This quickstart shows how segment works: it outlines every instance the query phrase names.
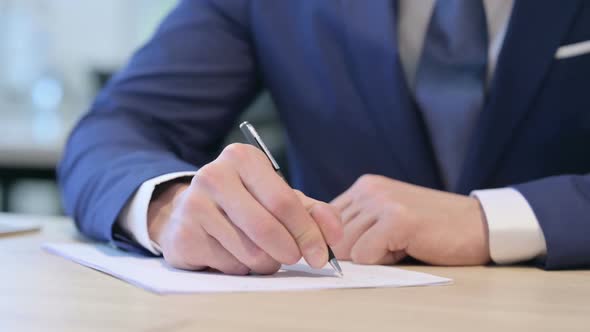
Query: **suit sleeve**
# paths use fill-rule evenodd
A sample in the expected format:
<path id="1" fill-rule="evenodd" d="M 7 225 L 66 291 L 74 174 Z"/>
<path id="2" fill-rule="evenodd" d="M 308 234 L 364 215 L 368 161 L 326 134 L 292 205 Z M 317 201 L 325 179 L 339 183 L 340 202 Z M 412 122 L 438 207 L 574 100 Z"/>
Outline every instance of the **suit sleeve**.
<path id="1" fill-rule="evenodd" d="M 135 54 L 125 68 L 115 76 L 97 98 L 89 111 L 80 121 L 71 134 L 58 169 L 58 178 L 66 212 L 74 218 L 79 229 L 86 235 L 97 240 L 113 241 L 113 226 L 123 207 L 143 182 L 164 174 L 197 170 L 199 166 L 213 159 L 227 133 L 231 129 L 240 111 L 258 94 L 260 86 L 251 43 L 249 37 L 247 1 L 225 1 L 183 0 L 163 22 L 151 40 Z"/>
<path id="2" fill-rule="evenodd" d="M 590 266 L 590 175 L 565 175 L 561 176 L 551 177 L 515 186 L 517 190 L 521 192 L 532 208 L 543 231 L 547 247 L 547 254 L 540 262 L 545 269 L 562 269 L 586 267 Z"/>

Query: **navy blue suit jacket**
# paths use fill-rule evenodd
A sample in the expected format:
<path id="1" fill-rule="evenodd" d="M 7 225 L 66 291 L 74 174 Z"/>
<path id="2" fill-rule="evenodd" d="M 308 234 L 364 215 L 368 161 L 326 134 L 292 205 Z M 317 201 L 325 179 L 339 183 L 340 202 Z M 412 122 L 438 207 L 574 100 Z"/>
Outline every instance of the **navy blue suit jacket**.
<path id="1" fill-rule="evenodd" d="M 286 129 L 293 184 L 311 196 L 328 201 L 348 188 L 361 174 L 374 173 L 428 187 L 442 189 L 442 182 L 425 126 L 404 78 L 397 49 L 395 0 L 288 1 L 260 0 L 185 0 L 167 17 L 151 41 L 136 53 L 127 66 L 113 79 L 73 131 L 58 172 L 67 212 L 73 216 L 82 232 L 99 240 L 113 240 L 113 226 L 123 206 L 143 181 L 170 172 L 194 170 L 213 159 L 240 112 L 262 88 L 270 90 Z M 545 236 L 548 252 L 541 264 L 548 269 L 590 266 L 590 76 L 590 54 L 559 60 L 554 57 L 559 46 L 590 40 L 590 1 L 517 0 L 489 93 L 470 146 L 456 192 L 466 194 L 474 189 L 513 186 L 525 196 L 537 216 Z"/>

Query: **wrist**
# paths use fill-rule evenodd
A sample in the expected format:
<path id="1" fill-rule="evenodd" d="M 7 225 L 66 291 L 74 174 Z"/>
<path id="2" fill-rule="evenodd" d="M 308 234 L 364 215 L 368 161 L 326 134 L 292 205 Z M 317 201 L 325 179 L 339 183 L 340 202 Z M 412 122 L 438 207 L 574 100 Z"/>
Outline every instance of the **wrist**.
<path id="1" fill-rule="evenodd" d="M 160 243 L 160 237 L 166 224 L 170 219 L 176 201 L 190 185 L 190 181 L 184 180 L 173 181 L 159 185 L 154 192 L 148 207 L 147 219 L 148 227 L 148 232 L 150 239 L 159 245 Z"/>
<path id="2" fill-rule="evenodd" d="M 469 197 L 470 202 L 471 200 L 469 211 L 469 220 L 474 222 L 477 226 L 476 227 L 476 234 L 474 238 L 478 239 L 476 245 L 475 243 L 476 250 L 479 254 L 480 260 L 482 264 L 487 264 L 491 262 L 491 258 L 489 240 L 489 231 L 487 222 L 483 208 L 480 202 L 477 198 L 473 197 Z"/>

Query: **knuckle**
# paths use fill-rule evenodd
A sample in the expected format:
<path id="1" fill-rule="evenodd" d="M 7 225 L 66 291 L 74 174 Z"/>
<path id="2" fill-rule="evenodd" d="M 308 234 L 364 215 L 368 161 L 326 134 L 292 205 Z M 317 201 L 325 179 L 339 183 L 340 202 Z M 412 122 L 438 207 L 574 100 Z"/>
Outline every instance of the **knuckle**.
<path id="1" fill-rule="evenodd" d="M 222 169 L 211 163 L 206 165 L 199 169 L 199 170 L 194 177 L 193 180 L 198 186 L 202 186 L 209 189 L 216 188 L 222 183 L 224 176 Z"/>
<path id="2" fill-rule="evenodd" d="M 260 249 L 258 249 L 249 253 L 245 263 L 254 271 L 261 274 L 270 274 L 276 272 L 280 266 L 280 264 L 263 251 Z"/>
<path id="3" fill-rule="evenodd" d="M 364 174 L 357 180 L 354 186 L 355 187 L 362 192 L 373 192 L 377 186 L 378 182 L 377 180 L 378 176 L 373 174 Z"/>
<path id="4" fill-rule="evenodd" d="M 205 200 L 202 193 L 197 190 L 193 190 L 196 188 L 191 188 L 191 190 L 177 200 L 177 208 L 175 212 L 180 213 L 187 213 L 184 211 L 188 210 L 191 211 L 195 207 L 201 208 L 205 204 Z"/>
<path id="5" fill-rule="evenodd" d="M 245 259 L 248 266 L 256 267 L 256 266 L 260 265 L 266 260 L 266 256 L 264 252 L 259 248 L 256 247 L 251 249 L 247 249 L 246 255 Z"/>
<path id="6" fill-rule="evenodd" d="M 306 201 L 311 199 L 304 194 L 304 193 L 299 190 L 295 189 L 293 189 L 293 191 L 298 199 L 301 201 Z"/>
<path id="7" fill-rule="evenodd" d="M 195 253 L 200 253 L 203 248 L 198 248 L 200 245 L 200 234 L 195 229 L 192 223 L 184 223 L 183 225 L 179 225 L 173 232 L 167 242 L 164 251 L 182 260 L 189 260 L 198 258 L 200 259 L 201 255 Z"/>
<path id="8" fill-rule="evenodd" d="M 271 222 L 265 222 L 257 221 L 259 222 L 254 222 L 250 225 L 252 237 L 259 241 L 272 241 L 275 237 L 276 232 L 274 227 L 273 227 Z"/>
<path id="9" fill-rule="evenodd" d="M 378 176 L 377 175 L 368 173 L 369 174 L 364 174 L 360 177 L 358 181 L 361 183 L 373 183 Z"/>
<path id="10" fill-rule="evenodd" d="M 340 211 L 334 206 L 330 204 L 326 203 L 321 203 L 321 205 L 325 207 L 338 221 L 340 217 Z"/>
<path id="11" fill-rule="evenodd" d="M 182 258 L 182 260 L 186 266 L 190 267 L 193 269 L 205 269 L 207 266 L 202 258 L 198 256 L 194 255 L 190 255 Z"/>
<path id="12" fill-rule="evenodd" d="M 268 199 L 266 206 L 269 211 L 275 216 L 280 215 L 287 215 L 292 210 L 292 206 L 295 204 L 295 200 L 294 200 L 286 195 L 282 195 L 278 194 L 279 195 L 274 195 Z"/>
<path id="13" fill-rule="evenodd" d="M 207 267 L 204 265 L 200 256 L 193 255 L 189 255 L 185 253 L 181 253 L 177 252 L 173 253 L 168 252 L 168 253 L 164 252 L 164 257 L 166 262 L 171 266 L 175 268 L 181 269 L 192 270 L 201 270 Z"/>
<path id="14" fill-rule="evenodd" d="M 174 218 L 183 219 L 183 220 L 193 215 L 201 216 L 210 213 L 214 203 L 212 203 L 211 198 L 203 193 L 192 193 L 183 199 L 181 205 L 179 205 L 173 216 Z M 184 227 L 188 227 L 198 223 L 192 222 L 185 222 L 180 226 Z M 198 220 L 203 220 L 203 217 Z"/>
<path id="15" fill-rule="evenodd" d="M 194 239 L 193 233 L 190 224 L 186 223 L 182 223 L 178 225 L 171 236 L 171 239 L 176 249 L 183 249 L 182 247 L 187 245 L 189 243 Z"/>
<path id="16" fill-rule="evenodd" d="M 206 255 L 204 253 L 208 249 L 202 240 L 202 233 L 198 224 L 191 221 L 185 218 L 179 217 L 174 217 L 174 219 L 165 226 L 164 233 L 160 243 L 165 261 L 173 267 L 182 269 L 199 270 L 204 268 Z"/>
<path id="17" fill-rule="evenodd" d="M 173 216 L 164 224 L 161 237 L 161 245 L 165 252 L 173 253 L 177 252 L 180 245 L 184 243 L 182 240 L 187 237 L 191 230 L 186 224 L 183 219 L 175 216 Z"/>
<path id="18" fill-rule="evenodd" d="M 199 169 L 196 174 L 192 176 L 190 184 L 190 188 L 194 188 L 198 186 L 199 184 L 198 180 L 197 179 L 197 175 L 199 171 L 203 169 L 203 168 L 207 166 L 207 164 Z"/>
<path id="19" fill-rule="evenodd" d="M 316 232 L 314 232 L 312 228 L 306 228 L 299 233 L 294 235 L 295 240 L 300 246 L 303 251 L 311 250 L 317 246 L 317 244 L 321 242 L 320 238 Z"/>
<path id="20" fill-rule="evenodd" d="M 252 147 L 250 145 L 239 143 L 232 143 L 225 148 L 222 152 L 221 156 L 237 162 L 244 162 L 248 158 L 252 151 L 251 150 Z"/>
<path id="21" fill-rule="evenodd" d="M 376 260 L 372 259 L 368 256 L 363 254 L 360 250 L 353 250 L 351 254 L 351 258 L 354 263 L 358 264 L 367 265 L 371 265 L 375 264 Z"/>
<path id="22" fill-rule="evenodd" d="M 243 244 L 240 248 L 240 254 L 235 258 L 237 258 L 245 263 L 249 263 L 254 262 L 256 258 L 260 257 L 264 252 L 259 246 L 252 242 L 248 240 L 240 239 L 241 243 Z"/>

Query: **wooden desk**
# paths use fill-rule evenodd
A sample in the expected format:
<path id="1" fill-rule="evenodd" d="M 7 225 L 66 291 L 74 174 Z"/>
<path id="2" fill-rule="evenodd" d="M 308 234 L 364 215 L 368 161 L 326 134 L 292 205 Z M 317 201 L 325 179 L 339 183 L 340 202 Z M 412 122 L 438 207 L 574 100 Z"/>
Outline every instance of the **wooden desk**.
<path id="1" fill-rule="evenodd" d="M 534 268 L 520 267 L 506 268 L 500 267 L 446 268 L 411 266 L 406 268 L 454 278 L 455 282 L 452 286 L 391 289 L 313 291 L 296 293 L 251 293 L 207 295 L 161 296 L 152 294 L 106 275 L 42 252 L 38 247 L 45 241 L 82 241 L 68 219 L 44 218 L 44 230 L 39 233 L 0 238 L 1 281 L 0 286 L 0 331 L 20 332 L 27 331 L 144 331 L 148 332 L 193 331 L 363 331 L 502 331 L 590 331 L 590 271 L 546 272 Z"/>

